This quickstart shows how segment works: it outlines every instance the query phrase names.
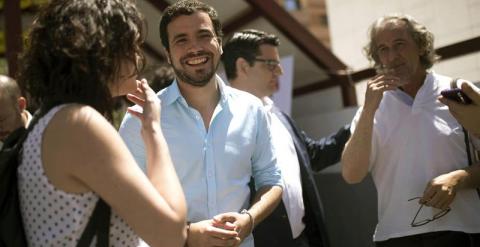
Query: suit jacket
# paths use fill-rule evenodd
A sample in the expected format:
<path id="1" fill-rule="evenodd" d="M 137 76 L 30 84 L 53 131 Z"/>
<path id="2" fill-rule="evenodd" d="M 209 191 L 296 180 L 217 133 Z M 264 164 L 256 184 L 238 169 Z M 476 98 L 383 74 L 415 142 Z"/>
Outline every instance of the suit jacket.
<path id="1" fill-rule="evenodd" d="M 330 246 L 323 215 L 323 209 L 318 189 L 315 180 L 313 172 L 317 172 L 340 161 L 342 151 L 350 136 L 350 126 L 346 125 L 337 132 L 325 138 L 319 140 L 315 140 L 307 136 L 304 132 L 297 128 L 293 120 L 285 114 L 275 109 L 274 112 L 291 134 L 296 150 L 300 167 L 305 211 L 305 215 L 303 219 L 306 227 L 303 233 L 308 239 L 310 246 L 317 246 L 328 247 Z M 296 246 L 292 236 L 289 221 L 282 201 L 275 211 L 255 228 L 254 234 L 255 244 L 256 247 L 289 247 Z"/>

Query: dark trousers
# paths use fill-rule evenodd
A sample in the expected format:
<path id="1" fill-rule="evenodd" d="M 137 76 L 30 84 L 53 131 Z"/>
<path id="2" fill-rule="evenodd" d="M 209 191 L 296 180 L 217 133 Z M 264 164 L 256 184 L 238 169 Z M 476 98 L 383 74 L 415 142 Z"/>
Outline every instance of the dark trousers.
<path id="1" fill-rule="evenodd" d="M 445 247 L 476 247 L 480 246 L 480 234 L 470 234 L 461 232 L 449 231 L 440 231 L 438 232 L 433 232 L 421 234 L 389 239 L 385 241 L 376 242 L 375 245 L 378 247 Z"/>
<path id="2" fill-rule="evenodd" d="M 304 230 L 301 235 L 294 239 L 293 239 L 290 226 L 285 208 L 283 200 L 270 216 L 262 222 L 255 228 L 253 233 L 254 239 L 255 247 L 310 247 L 308 239 Z"/>
<path id="3" fill-rule="evenodd" d="M 298 237 L 293 240 L 294 242 L 294 247 L 310 247 L 310 245 L 307 237 L 305 233 L 305 231 L 303 231 Z"/>

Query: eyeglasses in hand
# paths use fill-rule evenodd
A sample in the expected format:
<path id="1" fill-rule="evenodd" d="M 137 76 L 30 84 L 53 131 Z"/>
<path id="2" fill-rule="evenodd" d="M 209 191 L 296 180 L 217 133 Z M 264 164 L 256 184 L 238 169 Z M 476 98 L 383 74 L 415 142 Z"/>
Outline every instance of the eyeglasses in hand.
<path id="1" fill-rule="evenodd" d="M 450 212 L 451 208 L 449 207 L 445 209 L 440 211 L 434 215 L 433 216 L 431 219 L 425 219 L 417 222 L 416 223 L 417 217 L 419 214 L 424 205 L 425 204 L 421 204 L 414 217 L 412 220 L 411 225 L 413 227 L 417 227 L 422 226 L 431 222 L 444 216 L 449 212 Z M 408 200 L 409 201 L 421 199 L 423 197 L 415 197 Z"/>

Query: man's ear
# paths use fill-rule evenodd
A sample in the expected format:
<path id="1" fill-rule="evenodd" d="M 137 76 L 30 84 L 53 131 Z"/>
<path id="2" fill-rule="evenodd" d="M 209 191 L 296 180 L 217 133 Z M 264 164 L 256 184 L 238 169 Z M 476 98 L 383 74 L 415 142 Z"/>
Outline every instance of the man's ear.
<path id="1" fill-rule="evenodd" d="M 170 54 L 166 48 L 163 48 L 164 53 L 166 56 L 168 64 L 172 65 L 171 59 L 170 58 Z"/>
<path id="2" fill-rule="evenodd" d="M 19 110 L 20 108 L 20 112 L 22 112 L 26 109 L 27 105 L 27 102 L 25 98 L 24 97 L 20 97 L 17 99 L 17 103 Z"/>
<path id="3" fill-rule="evenodd" d="M 223 47 L 222 38 L 221 38 L 217 36 L 216 39 L 218 43 L 220 48 L 219 49 L 220 55 L 224 54 L 223 53 Z"/>
<path id="4" fill-rule="evenodd" d="M 237 76 L 242 75 L 246 75 L 248 74 L 248 70 L 250 67 L 248 61 L 241 57 L 237 59 L 235 63 L 236 73 L 237 71 Z"/>
<path id="5" fill-rule="evenodd" d="M 426 55 L 427 53 L 427 48 L 425 47 L 421 48 L 419 48 L 419 55 L 420 57 Z"/>

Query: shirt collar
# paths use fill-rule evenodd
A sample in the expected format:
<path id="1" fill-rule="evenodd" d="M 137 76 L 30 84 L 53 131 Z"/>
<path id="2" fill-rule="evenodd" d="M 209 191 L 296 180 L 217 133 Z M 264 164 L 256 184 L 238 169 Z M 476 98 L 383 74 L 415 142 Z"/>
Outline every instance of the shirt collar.
<path id="1" fill-rule="evenodd" d="M 274 102 L 268 97 L 266 96 L 262 98 L 262 102 L 264 106 L 267 111 L 271 111 L 273 109 L 274 105 Z"/>
<path id="2" fill-rule="evenodd" d="M 176 78 L 173 83 L 168 87 L 165 89 L 164 96 L 165 94 L 164 101 L 163 99 L 164 104 L 169 105 L 180 99 L 186 102 L 181 93 L 178 86 L 178 81 Z M 223 105 L 227 102 L 227 92 L 225 83 L 216 73 L 215 75 L 215 83 L 217 83 L 219 89 L 220 95 L 220 99 L 219 103 Z"/>
<path id="3" fill-rule="evenodd" d="M 425 91 L 425 93 L 431 93 L 437 89 L 438 87 L 438 82 L 435 78 L 434 74 L 436 74 L 432 71 L 428 71 L 424 83 L 418 92 Z"/>
<path id="4" fill-rule="evenodd" d="M 392 92 L 396 97 L 398 99 L 408 105 L 413 105 L 414 101 L 418 101 L 422 102 L 425 98 L 425 96 L 437 95 L 433 92 L 438 88 L 438 83 L 435 79 L 434 72 L 432 71 L 428 71 L 425 78 L 424 82 L 418 91 L 414 99 L 409 95 L 403 91 L 399 89 L 396 90 Z M 429 98 L 431 97 L 426 97 Z"/>
<path id="5" fill-rule="evenodd" d="M 227 103 L 227 90 L 228 86 L 225 83 L 221 78 L 221 77 L 216 74 L 215 75 L 217 84 L 218 84 L 220 94 L 220 98 L 219 103 L 221 103 L 223 105 Z"/>
<path id="6" fill-rule="evenodd" d="M 177 79 L 175 79 L 172 84 L 165 89 L 164 96 L 165 94 L 164 99 L 163 101 L 165 105 L 169 105 L 176 101 L 179 98 L 183 98 L 183 97 L 180 92 L 178 85 Z"/>

